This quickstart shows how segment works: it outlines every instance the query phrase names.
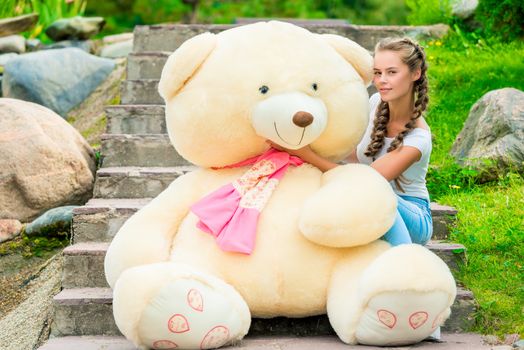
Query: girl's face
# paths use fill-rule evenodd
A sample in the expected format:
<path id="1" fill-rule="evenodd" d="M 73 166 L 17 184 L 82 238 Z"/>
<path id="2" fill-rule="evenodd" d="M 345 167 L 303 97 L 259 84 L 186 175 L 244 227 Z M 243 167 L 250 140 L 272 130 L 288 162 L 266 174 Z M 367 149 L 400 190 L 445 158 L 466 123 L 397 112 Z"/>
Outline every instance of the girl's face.
<path id="1" fill-rule="evenodd" d="M 414 72 L 410 72 L 409 67 L 401 61 L 399 52 L 385 50 L 383 51 L 376 51 L 374 59 L 374 75 L 373 82 L 380 94 L 381 98 L 384 102 L 391 102 L 402 98 L 407 95 L 411 96 L 412 94 L 413 82 L 417 80 L 420 76 L 420 69 Z"/>

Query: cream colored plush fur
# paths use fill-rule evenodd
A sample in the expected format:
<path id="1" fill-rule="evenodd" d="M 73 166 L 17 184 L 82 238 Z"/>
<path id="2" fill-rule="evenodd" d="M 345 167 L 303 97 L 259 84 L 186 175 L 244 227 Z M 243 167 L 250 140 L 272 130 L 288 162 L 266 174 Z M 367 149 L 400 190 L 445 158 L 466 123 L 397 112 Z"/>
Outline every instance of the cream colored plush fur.
<path id="1" fill-rule="evenodd" d="M 335 161 L 343 159 L 358 143 L 368 122 L 368 97 L 366 88 L 371 78 L 372 58 L 366 50 L 350 40 L 334 35 L 318 35 L 289 24 L 274 21 L 243 26 L 216 34 L 204 33 L 187 41 L 168 58 L 158 89 L 166 102 L 166 118 L 169 135 L 176 151 L 201 168 L 177 179 L 162 193 L 128 220 L 116 235 L 107 253 L 105 267 L 108 282 L 114 289 L 114 311 L 117 324 L 124 335 L 143 348 L 212 348 L 235 342 L 248 332 L 251 317 L 300 317 L 326 313 L 339 337 L 346 343 L 374 343 L 378 345 L 416 342 L 428 335 L 447 318 L 456 292 L 454 281 L 446 265 L 426 248 L 410 245 L 392 248 L 380 238 L 392 224 L 396 213 L 396 199 L 388 183 L 370 167 L 362 165 L 343 165 L 325 173 L 308 164 L 289 168 L 273 193 L 259 220 L 255 250 L 251 255 L 225 252 L 219 249 L 212 236 L 196 228 L 197 218 L 188 210 L 191 205 L 208 193 L 238 178 L 248 168 L 213 169 L 242 161 L 266 151 L 268 138 L 286 147 L 302 148 L 305 138 L 316 152 Z M 300 111 L 300 104 L 316 118 L 314 131 L 304 130 L 292 125 L 289 110 Z M 404 310 L 393 317 L 395 305 L 408 302 L 409 297 L 419 310 Z M 433 300 L 445 300 L 444 304 L 432 308 L 427 302 Z M 264 123 L 280 128 L 278 135 Z M 260 89 L 263 85 L 269 89 L 264 95 Z M 410 320 L 400 320 L 403 311 Z"/>

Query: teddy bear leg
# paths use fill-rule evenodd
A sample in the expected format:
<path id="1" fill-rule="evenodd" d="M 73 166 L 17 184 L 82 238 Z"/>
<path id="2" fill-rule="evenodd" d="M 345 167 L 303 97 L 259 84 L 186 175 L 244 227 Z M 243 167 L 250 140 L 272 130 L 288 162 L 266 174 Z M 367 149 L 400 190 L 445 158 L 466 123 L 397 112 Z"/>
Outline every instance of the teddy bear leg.
<path id="1" fill-rule="evenodd" d="M 434 254 L 420 245 L 410 244 L 392 248 L 379 255 L 369 266 L 359 269 L 351 258 L 340 264 L 334 274 L 328 297 L 328 314 L 332 325 L 339 336 L 345 343 L 383 346 L 413 344 L 425 339 L 439 327 L 450 314 L 450 308 L 456 295 L 456 287 L 455 282 L 446 264 Z M 362 267 L 361 261 L 356 263 Z"/>
<path id="2" fill-rule="evenodd" d="M 238 341 L 247 333 L 250 326 L 251 318 L 248 306 L 238 292 L 230 285 L 215 276 L 198 270 L 190 266 L 176 263 L 159 263 L 136 267 L 124 271 L 116 283 L 113 295 L 113 307 L 116 324 L 124 335 L 142 349 L 207 349 L 216 348 Z"/>

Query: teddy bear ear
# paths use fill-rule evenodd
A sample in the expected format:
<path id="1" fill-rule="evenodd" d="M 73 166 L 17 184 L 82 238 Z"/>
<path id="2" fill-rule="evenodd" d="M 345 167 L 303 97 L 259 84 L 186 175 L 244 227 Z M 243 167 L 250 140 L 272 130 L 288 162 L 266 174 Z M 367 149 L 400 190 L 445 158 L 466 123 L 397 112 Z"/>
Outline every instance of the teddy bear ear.
<path id="1" fill-rule="evenodd" d="M 343 58 L 353 65 L 357 72 L 362 78 L 366 86 L 370 84 L 373 77 L 373 59 L 370 53 L 363 47 L 351 40 L 341 36 L 332 34 L 319 34 L 321 38 L 334 48 Z"/>
<path id="2" fill-rule="evenodd" d="M 207 32 L 195 36 L 185 42 L 169 56 L 163 68 L 158 87 L 159 94 L 166 100 L 173 96 L 189 81 L 192 76 L 215 48 L 217 39 L 215 34 Z"/>

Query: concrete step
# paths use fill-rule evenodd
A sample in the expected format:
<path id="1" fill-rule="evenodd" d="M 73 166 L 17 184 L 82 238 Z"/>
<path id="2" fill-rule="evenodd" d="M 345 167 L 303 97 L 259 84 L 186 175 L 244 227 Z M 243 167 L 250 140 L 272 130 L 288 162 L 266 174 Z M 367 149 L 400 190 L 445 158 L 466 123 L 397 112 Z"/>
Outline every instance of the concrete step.
<path id="1" fill-rule="evenodd" d="M 159 79 L 164 65 L 168 57 L 171 52 L 140 52 L 138 53 L 131 53 L 128 55 L 127 66 L 127 80 L 148 79 Z"/>
<path id="2" fill-rule="evenodd" d="M 97 173 L 93 196 L 96 198 L 146 198 L 155 197 L 171 184 L 176 178 L 188 172 L 195 170 L 196 166 L 180 166 L 178 167 L 120 167 L 100 168 Z"/>
<path id="3" fill-rule="evenodd" d="M 450 27 L 443 25 L 417 26 L 387 26 L 338 24 L 334 25 L 317 24 L 311 23 L 304 23 L 299 25 L 315 33 L 324 34 L 324 33 L 337 34 L 348 38 L 355 41 L 369 50 L 373 50 L 377 41 L 384 37 L 395 36 L 410 36 L 419 40 L 433 38 L 439 38 L 445 35 L 448 31 Z M 184 41 L 198 34 L 206 32 L 217 33 L 234 27 L 237 25 L 210 25 L 198 24 L 190 25 L 171 24 L 165 25 L 136 26 L 134 30 L 134 41 L 133 52 L 137 53 L 141 52 L 160 51 L 164 51 L 171 52 L 178 48 Z"/>
<path id="4" fill-rule="evenodd" d="M 99 198 L 93 198 L 85 206 L 74 209 L 73 224 L 73 242 L 76 243 L 93 241 L 98 242 L 102 242 L 111 241 L 114 236 L 123 223 L 133 214 L 150 201 L 152 198 L 135 198 L 131 199 L 113 198 L 109 199 Z M 436 203 L 431 203 L 432 214 L 433 216 L 434 232 L 433 239 L 438 240 L 443 240 L 448 238 L 448 231 L 447 226 L 453 222 L 457 211 L 452 207 L 440 205 Z"/>
<path id="5" fill-rule="evenodd" d="M 247 336 L 235 346 L 227 347 L 223 349 L 248 350 L 322 350 L 328 349 L 333 350 L 406 350 L 410 349 L 433 350 L 475 350 L 492 349 L 492 347 L 484 344 L 481 335 L 470 333 L 443 333 L 440 342 L 427 340 L 413 346 L 393 347 L 383 347 L 363 346 L 359 345 L 353 346 L 342 343 L 336 336 L 319 336 L 297 337 L 287 336 L 283 337 L 267 336 Z M 132 343 L 123 337 L 111 336 L 72 336 L 51 339 L 43 346 L 38 350 L 68 350 L 72 349 L 87 350 L 137 350 Z"/>
<path id="6" fill-rule="evenodd" d="M 107 134 L 166 134 L 165 115 L 164 105 L 115 105 L 113 106 L 108 106 L 105 108 L 107 119 Z"/>
<path id="7" fill-rule="evenodd" d="M 104 276 L 104 269 L 103 260 L 109 246 L 110 242 L 82 242 L 67 247 L 64 251 L 64 271 L 62 283 L 64 288 L 103 287 L 107 286 Z M 456 270 L 465 260 L 466 249 L 463 245 L 438 241 L 431 241 L 425 246 L 441 258 L 452 270 Z"/>
<path id="8" fill-rule="evenodd" d="M 158 86 L 159 78 L 155 79 L 151 79 L 129 80 L 123 81 L 121 85 L 121 104 L 125 105 L 148 104 L 157 104 L 163 105 L 164 101 L 161 97 L 158 92 Z"/>
<path id="9" fill-rule="evenodd" d="M 78 335 L 121 335 L 114 322 L 112 311 L 112 293 L 110 288 L 83 288 L 81 289 L 64 289 L 54 297 L 54 315 L 50 334 L 54 337 Z M 275 336 L 280 335 L 307 336 L 330 335 L 334 334 L 326 315 L 321 315 L 297 319 L 281 317 L 270 319 L 253 319 L 250 331 L 250 336 Z M 449 332 L 459 332 L 469 329 L 473 323 L 472 314 L 476 311 L 476 306 L 472 292 L 459 288 L 456 300 L 452 307 L 452 316 L 446 322 L 442 330 Z"/>
<path id="10" fill-rule="evenodd" d="M 123 166 L 150 167 L 170 167 L 191 165 L 190 163 L 179 155 L 171 144 L 167 134 L 138 134 L 134 135 L 128 134 L 102 134 L 101 139 L 102 146 L 101 149 L 103 167 L 119 167 Z"/>

